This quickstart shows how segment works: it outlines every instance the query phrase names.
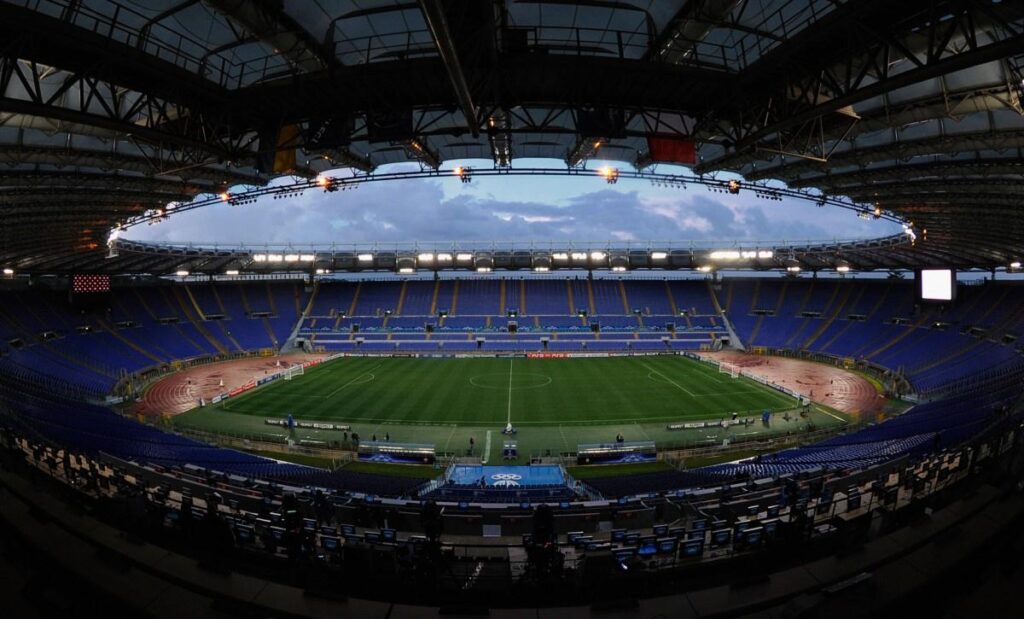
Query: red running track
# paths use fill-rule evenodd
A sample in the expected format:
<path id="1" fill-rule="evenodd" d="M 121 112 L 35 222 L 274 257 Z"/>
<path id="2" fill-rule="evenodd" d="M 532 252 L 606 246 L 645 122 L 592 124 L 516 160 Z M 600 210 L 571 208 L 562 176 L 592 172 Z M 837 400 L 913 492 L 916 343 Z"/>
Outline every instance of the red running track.
<path id="1" fill-rule="evenodd" d="M 257 357 L 219 362 L 185 369 L 157 381 L 146 390 L 134 409 L 136 413 L 148 416 L 179 414 L 198 406 L 200 397 L 209 400 L 219 394 L 241 386 L 252 380 L 277 372 L 291 365 L 325 356 L 321 354 L 304 354 L 300 353 L 270 357 Z"/>
<path id="2" fill-rule="evenodd" d="M 810 361 L 781 357 L 754 355 L 736 351 L 701 353 L 701 356 L 739 365 L 749 374 L 759 376 L 769 381 L 786 387 L 816 402 L 856 416 L 877 412 L 883 408 L 885 399 L 868 380 L 858 375 L 836 367 Z"/>

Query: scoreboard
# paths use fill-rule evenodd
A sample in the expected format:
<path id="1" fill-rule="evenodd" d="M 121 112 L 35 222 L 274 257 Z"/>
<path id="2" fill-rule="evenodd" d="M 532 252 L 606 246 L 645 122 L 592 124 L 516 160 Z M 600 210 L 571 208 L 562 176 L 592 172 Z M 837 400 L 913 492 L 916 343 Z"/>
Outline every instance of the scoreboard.
<path id="1" fill-rule="evenodd" d="M 110 276 L 102 274 L 74 274 L 72 281 L 72 293 L 76 295 L 82 294 L 99 293 L 110 293 Z"/>
<path id="2" fill-rule="evenodd" d="M 73 274 L 69 294 L 69 300 L 72 308 L 81 311 L 103 311 L 109 308 L 110 304 L 111 276 L 104 274 Z"/>

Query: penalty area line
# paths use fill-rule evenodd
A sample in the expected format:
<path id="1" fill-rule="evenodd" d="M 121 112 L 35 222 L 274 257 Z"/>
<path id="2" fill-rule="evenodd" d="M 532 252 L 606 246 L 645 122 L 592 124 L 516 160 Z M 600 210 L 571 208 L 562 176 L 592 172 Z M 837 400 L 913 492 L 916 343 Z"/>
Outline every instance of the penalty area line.
<path id="1" fill-rule="evenodd" d="M 647 363 L 641 362 L 641 366 L 642 365 L 655 374 L 659 375 L 671 384 L 690 395 L 692 397 L 697 397 L 694 393 L 683 387 L 665 375 L 661 372 L 653 368 Z"/>

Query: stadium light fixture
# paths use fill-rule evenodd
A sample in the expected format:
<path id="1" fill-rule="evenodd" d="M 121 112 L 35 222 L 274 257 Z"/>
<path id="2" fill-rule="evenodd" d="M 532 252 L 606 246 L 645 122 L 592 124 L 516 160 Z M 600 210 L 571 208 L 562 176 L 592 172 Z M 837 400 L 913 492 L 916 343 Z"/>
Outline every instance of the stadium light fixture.
<path id="1" fill-rule="evenodd" d="M 841 264 L 836 267 L 836 271 L 842 273 L 846 273 L 850 272 L 851 268 L 848 264 Z"/>
<path id="2" fill-rule="evenodd" d="M 225 271 L 225 275 L 230 276 L 238 276 L 239 274 L 239 270 L 235 269 L 230 269 Z"/>
<path id="3" fill-rule="evenodd" d="M 473 259 L 473 255 L 470 253 L 458 253 L 456 256 L 456 260 L 460 262 L 465 262 Z"/>
<path id="4" fill-rule="evenodd" d="M 399 273 L 402 274 L 410 274 L 415 272 L 415 269 L 410 267 L 403 267 L 399 269 Z"/>
<path id="5" fill-rule="evenodd" d="M 429 263 L 434 260 L 434 255 L 431 253 L 420 253 L 417 257 L 419 262 Z"/>
<path id="6" fill-rule="evenodd" d="M 557 260 L 568 260 L 570 255 L 566 252 L 556 252 L 552 254 L 552 259 Z"/>
<path id="7" fill-rule="evenodd" d="M 736 250 L 717 250 L 711 252 L 709 256 L 712 260 L 735 260 L 741 258 L 741 252 Z"/>
<path id="8" fill-rule="evenodd" d="M 617 182 L 620 173 L 618 169 L 610 166 L 603 166 L 597 170 L 599 174 L 609 184 L 614 184 Z"/>
<path id="9" fill-rule="evenodd" d="M 371 262 L 373 259 L 373 255 L 368 253 L 362 253 L 357 256 L 358 261 L 363 262 Z"/>
<path id="10" fill-rule="evenodd" d="M 14 275 L 14 270 L 10 268 L 4 268 L 2 273 L 6 276 L 10 276 Z"/>
<path id="11" fill-rule="evenodd" d="M 302 254 L 298 257 L 300 262 L 314 262 L 317 257 L 313 254 Z"/>
<path id="12" fill-rule="evenodd" d="M 584 252 L 572 252 L 571 256 L 573 260 L 586 260 L 587 256 L 588 255 Z"/>
<path id="13" fill-rule="evenodd" d="M 281 254 L 274 254 L 270 253 L 272 254 L 267 254 L 267 262 L 281 262 L 284 260 L 284 256 Z"/>
<path id="14" fill-rule="evenodd" d="M 595 251 L 590 253 L 590 259 L 597 261 L 604 260 L 608 254 L 602 251 Z"/>
<path id="15" fill-rule="evenodd" d="M 267 255 L 265 254 L 253 254 L 252 258 L 254 262 L 266 262 L 267 260 Z"/>
<path id="16" fill-rule="evenodd" d="M 456 166 L 453 170 L 454 175 L 458 177 L 462 183 L 470 183 L 472 179 L 471 168 L 466 167 L 462 166 Z"/>
<path id="17" fill-rule="evenodd" d="M 610 269 L 614 272 L 623 272 L 627 271 L 627 267 L 623 266 L 615 266 Z"/>
<path id="18" fill-rule="evenodd" d="M 651 259 L 656 260 L 662 260 L 667 258 L 668 256 L 667 252 L 661 251 L 656 251 L 651 253 Z"/>
<path id="19" fill-rule="evenodd" d="M 295 262 L 299 261 L 299 255 L 297 254 L 288 254 L 284 255 L 284 261 L 287 262 Z"/>
<path id="20" fill-rule="evenodd" d="M 220 199 L 224 202 L 228 202 L 231 198 L 231 194 L 227 192 L 223 192 L 219 194 Z"/>
<path id="21" fill-rule="evenodd" d="M 317 185 L 325 189 L 330 186 L 331 182 L 330 178 L 324 175 L 318 175 L 316 179 Z"/>
<path id="22" fill-rule="evenodd" d="M 729 180 L 727 186 L 728 192 L 731 194 L 739 194 L 741 186 L 738 180 Z"/>
<path id="23" fill-rule="evenodd" d="M 708 272 L 712 271 L 713 267 L 710 265 L 702 265 L 697 269 L 701 272 Z"/>
<path id="24" fill-rule="evenodd" d="M 544 266 L 536 266 L 538 267 L 534 267 L 534 271 L 537 272 L 549 272 L 551 268 Z"/>
<path id="25" fill-rule="evenodd" d="M 770 250 L 759 250 L 756 256 L 760 259 L 770 259 L 774 257 L 774 252 Z"/>
<path id="26" fill-rule="evenodd" d="M 176 275 L 183 278 L 189 276 L 189 271 L 185 270 L 178 270 L 177 272 L 176 270 Z"/>
<path id="27" fill-rule="evenodd" d="M 438 262 L 451 262 L 453 258 L 452 254 L 448 253 L 439 253 L 436 258 Z"/>
<path id="28" fill-rule="evenodd" d="M 477 267 L 476 271 L 479 273 L 488 273 L 492 271 L 492 267 L 488 267 L 480 266 L 482 267 Z"/>
<path id="29" fill-rule="evenodd" d="M 1023 264 L 1019 261 L 1014 261 L 1009 264 L 1010 269 L 1020 269 L 1022 265 Z"/>
<path id="30" fill-rule="evenodd" d="M 801 271 L 801 267 L 798 265 L 791 265 L 786 268 L 787 272 L 792 273 L 798 273 Z"/>

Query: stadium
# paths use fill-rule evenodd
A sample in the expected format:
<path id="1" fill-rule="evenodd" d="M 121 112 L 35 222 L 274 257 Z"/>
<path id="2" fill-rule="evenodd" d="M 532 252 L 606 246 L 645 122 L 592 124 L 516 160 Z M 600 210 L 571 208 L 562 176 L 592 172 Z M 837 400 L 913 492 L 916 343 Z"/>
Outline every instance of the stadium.
<path id="1" fill-rule="evenodd" d="M 1024 5 L 1006 0 L 418 0 L 2 0 L 0 14 L 0 578 L 8 617 L 54 617 L 89 609 L 128 616 L 362 617 L 489 616 L 793 617 L 1018 617 L 1024 541 L 1024 228 L 1019 213 L 1024 184 Z M 826 240 L 756 240 L 761 233 L 827 229 Z"/>

